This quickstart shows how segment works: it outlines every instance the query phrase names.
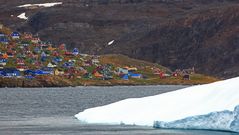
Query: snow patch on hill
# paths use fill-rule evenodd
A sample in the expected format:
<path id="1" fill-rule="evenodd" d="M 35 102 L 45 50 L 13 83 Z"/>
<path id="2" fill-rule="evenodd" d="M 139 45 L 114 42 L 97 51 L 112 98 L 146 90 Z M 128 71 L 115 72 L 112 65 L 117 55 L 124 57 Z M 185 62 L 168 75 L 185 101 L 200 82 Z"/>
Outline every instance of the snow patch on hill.
<path id="1" fill-rule="evenodd" d="M 26 13 L 25 12 L 17 16 L 18 18 L 26 20 L 29 18 L 27 16 L 26 18 Z"/>
<path id="2" fill-rule="evenodd" d="M 49 3 L 37 4 L 27 4 L 18 6 L 16 6 L 21 8 L 34 7 L 36 6 L 41 7 L 53 7 L 54 6 L 64 4 L 61 2 L 57 2 L 53 3 Z"/>

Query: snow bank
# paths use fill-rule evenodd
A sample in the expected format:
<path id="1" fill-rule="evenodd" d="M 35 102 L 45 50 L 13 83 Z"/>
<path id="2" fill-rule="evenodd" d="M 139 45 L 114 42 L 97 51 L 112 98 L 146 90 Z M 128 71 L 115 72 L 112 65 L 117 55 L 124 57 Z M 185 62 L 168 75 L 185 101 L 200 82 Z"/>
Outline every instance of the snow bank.
<path id="1" fill-rule="evenodd" d="M 32 7 L 36 6 L 43 7 L 52 7 L 57 5 L 61 5 L 63 3 L 61 2 L 57 2 L 53 3 L 49 3 L 37 4 L 28 4 L 17 6 L 21 8 Z"/>
<path id="2" fill-rule="evenodd" d="M 113 44 L 115 40 L 111 40 L 113 41 L 108 42 L 108 45 L 112 45 Z"/>
<path id="3" fill-rule="evenodd" d="M 176 91 L 154 96 L 142 98 L 134 99 L 128 99 L 105 106 L 88 109 L 74 116 L 80 120 L 86 123 L 107 124 L 120 124 L 141 125 L 152 126 L 160 128 L 186 128 L 209 129 L 230 130 L 239 132 L 239 111 L 239 107 L 235 108 L 239 103 L 239 77 L 231 79 L 217 82 L 210 84 L 194 86 Z M 223 126 L 221 123 L 225 122 Z M 193 126 L 186 126 L 191 124 Z M 196 127 L 195 124 L 199 124 Z M 188 122 L 189 124 L 185 124 Z M 215 125 L 222 125 L 218 126 Z"/>
<path id="4" fill-rule="evenodd" d="M 26 13 L 25 12 L 17 16 L 18 18 L 26 20 L 29 18 L 27 16 L 26 18 Z"/>

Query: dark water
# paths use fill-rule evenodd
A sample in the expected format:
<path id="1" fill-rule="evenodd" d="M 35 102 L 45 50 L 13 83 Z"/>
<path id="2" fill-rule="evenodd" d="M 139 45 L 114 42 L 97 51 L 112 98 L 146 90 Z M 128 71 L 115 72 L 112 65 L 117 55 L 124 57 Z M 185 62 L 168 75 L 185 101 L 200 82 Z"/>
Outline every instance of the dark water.
<path id="1" fill-rule="evenodd" d="M 21 134 L 32 135 L 60 135 L 69 134 L 76 135 L 74 134 L 87 135 L 127 135 L 154 135 L 158 134 L 163 135 L 234 135 L 235 133 L 224 132 L 189 130 L 164 130 L 154 129 L 150 127 L 134 126 L 125 126 L 123 125 L 119 126 L 111 125 L 113 126 L 99 125 L 86 125 L 82 124 L 76 119 L 73 116 L 79 112 L 92 107 L 100 106 L 128 98 L 134 98 L 154 95 L 182 88 L 184 86 L 148 86 L 126 87 L 119 86 L 121 87 L 89 87 L 67 88 L 34 88 L 30 89 L 16 88 L 8 88 L 0 89 L 0 135 L 17 135 Z"/>

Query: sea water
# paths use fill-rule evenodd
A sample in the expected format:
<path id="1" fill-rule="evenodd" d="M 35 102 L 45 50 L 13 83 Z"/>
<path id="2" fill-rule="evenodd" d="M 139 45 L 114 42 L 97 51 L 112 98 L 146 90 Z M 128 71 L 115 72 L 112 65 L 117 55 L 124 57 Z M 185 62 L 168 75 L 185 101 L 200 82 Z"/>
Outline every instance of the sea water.
<path id="1" fill-rule="evenodd" d="M 175 90 L 186 87 L 187 86 L 180 86 L 165 85 L 161 86 L 126 86 L 104 87 L 96 87 L 52 88 L 0 88 L 0 134 L 8 135 L 50 134 L 59 135 L 72 134 L 92 135 L 96 134 L 119 135 L 152 135 L 156 134 L 169 135 L 233 135 L 237 133 L 215 131 L 197 130 L 169 130 L 155 129 L 151 127 L 121 125 L 88 125 L 80 122 L 73 116 L 77 113 L 89 108 L 101 106 L 125 99 L 130 98 L 136 98 L 150 96 Z"/>

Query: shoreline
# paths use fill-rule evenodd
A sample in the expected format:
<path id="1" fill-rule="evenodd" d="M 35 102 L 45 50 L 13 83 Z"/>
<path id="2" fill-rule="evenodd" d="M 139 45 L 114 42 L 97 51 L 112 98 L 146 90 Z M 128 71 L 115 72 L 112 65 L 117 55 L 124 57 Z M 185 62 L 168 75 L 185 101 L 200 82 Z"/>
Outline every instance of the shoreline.
<path id="1" fill-rule="evenodd" d="M 176 78 L 174 79 L 170 78 L 166 79 L 159 79 L 155 81 L 147 80 L 136 80 L 138 79 L 132 80 L 113 80 L 115 79 L 109 80 L 95 80 L 75 79 L 62 79 L 61 77 L 57 76 L 41 76 L 35 79 L 15 78 L 0 78 L 0 88 L 55 88 L 60 87 L 58 88 L 67 87 L 86 87 L 90 86 L 103 87 L 126 86 L 146 86 L 167 85 L 176 85 L 189 86 L 206 84 L 218 81 L 219 80 L 214 79 L 204 80 L 184 80 Z"/>

